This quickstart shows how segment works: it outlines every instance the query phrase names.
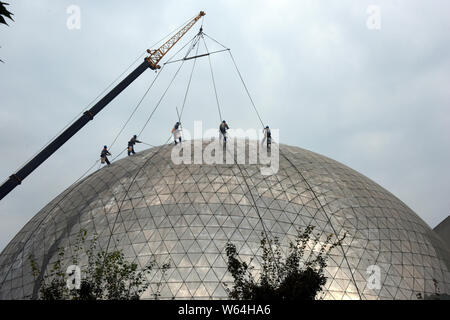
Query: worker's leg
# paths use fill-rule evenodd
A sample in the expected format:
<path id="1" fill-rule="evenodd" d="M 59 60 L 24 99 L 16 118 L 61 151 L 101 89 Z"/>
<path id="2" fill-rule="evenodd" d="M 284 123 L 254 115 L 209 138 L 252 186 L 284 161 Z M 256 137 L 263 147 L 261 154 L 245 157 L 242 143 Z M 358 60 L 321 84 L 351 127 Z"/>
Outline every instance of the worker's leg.
<path id="1" fill-rule="evenodd" d="M 107 157 L 105 157 L 105 162 L 108 164 L 106 165 L 110 165 L 110 162 Z"/>
<path id="2" fill-rule="evenodd" d="M 134 155 L 136 153 L 134 149 L 134 145 L 132 148 L 132 154 Z"/>

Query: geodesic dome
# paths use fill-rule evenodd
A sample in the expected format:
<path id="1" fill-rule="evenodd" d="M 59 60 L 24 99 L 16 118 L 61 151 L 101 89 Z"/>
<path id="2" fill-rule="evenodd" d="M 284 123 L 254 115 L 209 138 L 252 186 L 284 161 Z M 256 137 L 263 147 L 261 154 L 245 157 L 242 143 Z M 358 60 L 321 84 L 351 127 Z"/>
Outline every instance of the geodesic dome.
<path id="1" fill-rule="evenodd" d="M 0 255 L 0 299 L 36 298 L 38 287 L 33 279 L 27 258 L 32 253 L 42 267 L 41 274 L 52 263 L 59 247 L 72 248 L 80 229 L 86 229 L 89 237 L 98 234 L 99 246 L 104 249 L 110 243 L 109 249 L 122 249 L 127 259 L 143 266 L 154 256 L 159 263 L 170 262 L 171 266 L 162 280 L 156 272 L 148 277 L 152 285 L 142 298 L 151 298 L 157 283 L 161 281 L 161 298 L 192 298 L 215 299 L 227 298 L 223 283 L 232 283 L 232 277 L 227 271 L 225 251 L 227 241 L 234 242 L 242 259 L 254 257 L 255 273 L 259 269 L 261 260 L 260 241 L 264 229 L 272 237 L 277 236 L 284 248 L 295 238 L 298 229 L 311 225 L 324 236 L 347 234 L 342 246 L 332 251 L 326 270 L 327 282 L 323 293 L 325 299 L 415 299 L 417 294 L 434 294 L 436 279 L 441 292 L 450 292 L 450 254 L 442 241 L 421 218 L 393 195 L 363 175 L 329 158 L 300 148 L 284 145 L 279 145 L 279 169 L 276 174 L 268 176 L 261 175 L 260 166 L 253 164 L 174 164 L 171 160 L 172 146 L 167 145 L 146 150 L 116 162 L 95 172 L 66 190 L 35 215 L 12 240 Z M 381 289 L 373 289 L 368 283 L 368 268 L 373 265 L 379 266 L 381 273 Z M 204 149 L 208 142 L 203 142 Z"/>

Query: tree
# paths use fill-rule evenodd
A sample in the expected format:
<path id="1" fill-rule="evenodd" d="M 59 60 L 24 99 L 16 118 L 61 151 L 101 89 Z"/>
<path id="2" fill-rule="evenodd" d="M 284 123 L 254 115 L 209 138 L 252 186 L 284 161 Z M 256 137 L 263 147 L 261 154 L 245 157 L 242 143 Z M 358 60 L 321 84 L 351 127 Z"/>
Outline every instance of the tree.
<path id="1" fill-rule="evenodd" d="M 415 294 L 418 300 L 450 300 L 450 295 L 445 293 L 444 294 L 440 292 L 439 285 L 438 281 L 434 278 L 433 277 L 433 281 L 435 289 L 435 293 L 430 295 L 424 294 L 423 296 L 421 292 Z"/>
<path id="2" fill-rule="evenodd" d="M 49 272 L 41 278 L 38 265 L 33 255 L 29 257 L 31 268 L 35 281 L 40 281 L 39 299 L 46 300 L 137 300 L 149 286 L 146 276 L 149 273 L 155 268 L 156 264 L 154 258 L 142 270 L 138 270 L 138 264 L 127 262 L 122 251 L 116 250 L 111 252 L 97 251 L 97 238 L 94 237 L 86 254 L 88 258 L 88 263 L 81 273 L 85 277 L 82 277 L 79 289 L 71 288 L 67 284 L 73 278 L 69 278 L 72 274 L 67 275 L 62 263 L 65 256 L 65 250 L 59 247 L 57 258 Z M 86 231 L 82 230 L 79 234 L 72 253 L 71 261 L 74 266 L 79 264 L 78 257 L 80 252 L 84 247 L 84 243 L 86 235 Z M 165 263 L 159 269 L 164 275 L 170 266 L 170 263 Z M 159 296 L 159 292 L 153 294 L 156 300 Z M 156 285 L 159 291 L 160 284 Z"/>
<path id="3" fill-rule="evenodd" d="M 324 271 L 329 253 L 333 248 L 341 245 L 346 235 L 332 243 L 333 235 L 329 235 L 321 245 L 319 235 L 313 235 L 314 226 L 307 226 L 303 232 L 299 231 L 295 241 L 289 243 L 289 255 L 284 260 L 279 241 L 276 237 L 272 240 L 267 240 L 262 233 L 261 245 L 262 251 L 262 268 L 258 281 L 252 274 L 253 266 L 251 266 L 252 261 L 248 264 L 240 260 L 235 245 L 230 242 L 227 243 L 226 252 L 228 259 L 228 270 L 234 278 L 234 283 L 232 289 L 227 288 L 230 299 L 243 300 L 314 300 L 322 289 L 326 282 Z M 309 243 L 314 248 L 319 247 L 318 251 L 310 251 L 306 250 Z M 305 257 L 308 252 L 310 257 Z"/>
<path id="4" fill-rule="evenodd" d="M 6 17 L 13 21 L 14 21 L 12 17 L 13 14 L 6 9 L 5 5 L 9 5 L 8 3 L 2 2 L 0 0 L 0 24 L 3 24 L 8 25 L 5 18 Z"/>
<path id="5" fill-rule="evenodd" d="M 2 2 L 0 0 L 0 24 L 3 24 L 8 25 L 6 21 L 5 17 L 11 19 L 9 20 L 14 21 L 12 17 L 13 14 L 9 11 L 6 9 L 5 5 L 9 5 L 8 3 Z M 1 60 L 0 58 L 0 62 L 4 62 Z"/>

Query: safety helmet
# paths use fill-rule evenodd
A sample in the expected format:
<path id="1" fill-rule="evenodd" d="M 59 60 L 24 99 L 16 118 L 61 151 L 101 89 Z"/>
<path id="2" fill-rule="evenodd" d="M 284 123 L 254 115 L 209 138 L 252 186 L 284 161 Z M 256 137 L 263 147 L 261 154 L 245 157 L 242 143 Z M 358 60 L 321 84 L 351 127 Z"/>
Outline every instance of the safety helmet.
<path id="1" fill-rule="evenodd" d="M 226 121 L 224 120 L 221 122 L 226 123 Z"/>
<path id="2" fill-rule="evenodd" d="M 269 127 L 270 126 L 266 126 L 267 130 Z"/>
<path id="3" fill-rule="evenodd" d="M 135 139 L 137 136 L 138 135 L 134 135 Z"/>
<path id="4" fill-rule="evenodd" d="M 106 144 L 105 146 L 104 144 L 104 148 L 107 148 Z"/>

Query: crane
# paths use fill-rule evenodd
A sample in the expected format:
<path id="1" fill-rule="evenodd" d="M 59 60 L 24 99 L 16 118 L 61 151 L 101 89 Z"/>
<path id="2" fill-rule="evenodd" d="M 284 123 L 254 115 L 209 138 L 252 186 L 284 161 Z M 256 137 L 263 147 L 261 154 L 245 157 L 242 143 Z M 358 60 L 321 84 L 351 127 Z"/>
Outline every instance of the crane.
<path id="1" fill-rule="evenodd" d="M 145 58 L 141 64 L 112 89 L 92 107 L 88 110 L 84 112 L 82 116 L 75 121 L 65 130 L 52 141 L 41 151 L 29 161 L 20 169 L 9 177 L 0 187 L 0 201 L 17 186 L 21 184 L 24 179 L 29 175 L 74 135 L 79 131 L 90 121 L 116 97 L 145 71 L 149 68 L 153 70 L 161 69 L 158 64 L 161 60 L 168 52 L 192 27 L 199 19 L 205 15 L 205 11 L 201 11 L 198 15 L 191 20 L 174 35 L 156 50 L 152 50 L 148 49 L 149 56 Z"/>

